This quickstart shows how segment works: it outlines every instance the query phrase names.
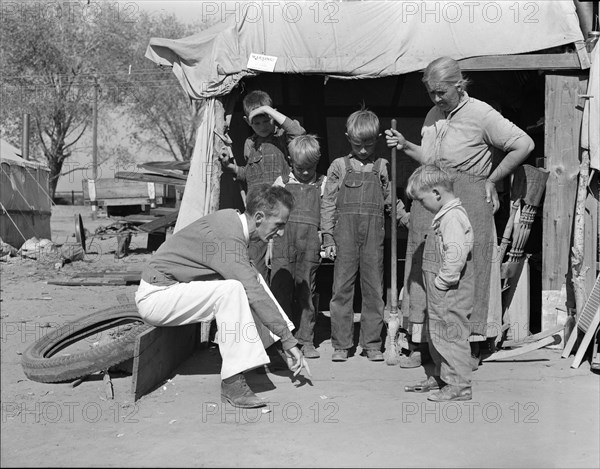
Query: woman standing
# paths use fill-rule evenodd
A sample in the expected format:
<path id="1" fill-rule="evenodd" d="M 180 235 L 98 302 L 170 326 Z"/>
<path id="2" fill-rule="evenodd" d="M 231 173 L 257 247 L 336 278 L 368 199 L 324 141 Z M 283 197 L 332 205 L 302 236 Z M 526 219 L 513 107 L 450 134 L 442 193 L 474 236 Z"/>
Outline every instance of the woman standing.
<path id="1" fill-rule="evenodd" d="M 463 76 L 457 61 L 447 57 L 441 57 L 430 63 L 424 71 L 423 82 L 435 106 L 427 114 L 421 131 L 422 138 L 420 146 L 406 140 L 400 132 L 390 129 L 385 131 L 387 145 L 401 150 L 420 164 L 433 164 L 457 169 L 455 191 L 465 207 L 473 227 L 474 241 L 472 259 L 476 281 L 473 315 L 470 319 L 471 339 L 473 354 L 476 359 L 474 366 L 478 365 L 478 346 L 473 346 L 476 342 L 485 340 L 489 312 L 501 312 L 500 298 L 499 269 L 502 260 L 497 258 L 497 241 L 493 215 L 500 206 L 495 184 L 512 173 L 527 157 L 534 147 L 532 139 L 523 131 L 486 103 L 470 97 L 466 90 L 468 82 Z M 408 311 L 413 353 L 400 365 L 406 367 L 420 366 L 421 362 L 418 344 L 426 341 L 422 328 L 426 306 L 426 300 L 422 277 L 421 264 L 425 238 L 431 227 L 432 216 L 418 201 L 414 201 L 411 209 L 402 306 L 405 315 Z M 492 172 L 492 157 L 495 151 L 505 152 L 505 156 Z M 499 285 L 491 284 L 492 268 L 496 269 L 494 280 Z"/>

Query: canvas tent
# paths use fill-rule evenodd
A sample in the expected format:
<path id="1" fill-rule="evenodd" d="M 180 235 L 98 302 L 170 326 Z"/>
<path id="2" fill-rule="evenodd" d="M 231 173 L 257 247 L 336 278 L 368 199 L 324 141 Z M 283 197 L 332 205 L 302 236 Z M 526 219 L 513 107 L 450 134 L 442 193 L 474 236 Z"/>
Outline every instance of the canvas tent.
<path id="1" fill-rule="evenodd" d="M 574 207 L 578 181 L 582 113 L 587 86 L 590 63 L 577 13 L 582 5 L 579 1 L 552 1 L 478 2 L 396 1 L 284 2 L 204 2 L 202 18 L 214 26 L 182 39 L 152 38 L 145 55 L 158 65 L 170 67 L 193 102 L 202 98 L 205 104 L 176 230 L 218 207 L 224 180 L 217 159 L 222 144 L 214 134 L 229 130 L 236 145 L 241 119 L 231 115 L 240 112 L 237 94 L 245 86 L 262 86 L 276 94 L 275 103 L 289 115 L 301 119 L 305 128 L 324 137 L 321 147 L 329 145 L 327 157 L 341 156 L 344 118 L 356 108 L 357 101 L 367 96 L 366 104 L 378 114 L 385 129 L 393 116 L 410 141 L 419 141 L 422 119 L 431 105 L 420 81 L 419 72 L 433 59 L 443 55 L 455 58 L 469 75 L 481 74 L 473 84 L 488 83 L 504 101 L 511 101 L 519 84 L 518 71 L 539 78 L 531 89 L 520 89 L 519 108 L 525 112 L 540 112 L 532 118 L 541 122 L 537 127 L 535 164 L 550 171 L 543 210 L 541 286 L 543 292 L 559 292 L 569 274 Z M 588 234 L 583 257 L 589 265 L 586 283 L 593 284 L 597 270 L 597 194 L 586 208 Z M 408 174 L 411 168 L 399 164 L 399 173 Z M 513 73 L 494 83 L 497 76 Z M 509 110 L 511 103 L 498 103 Z M 486 96 L 473 95 L 492 103 Z M 534 106 L 530 100 L 542 97 Z"/>
<path id="2" fill-rule="evenodd" d="M 20 155 L 20 151 L 5 141 L 1 139 L 0 159 L 0 238 L 5 242 L 16 248 L 20 248 L 25 241 L 33 237 L 40 239 L 51 239 L 50 225 L 51 209 L 51 200 L 49 194 L 49 169 L 45 164 L 34 161 L 24 160 Z"/>
<path id="3" fill-rule="evenodd" d="M 213 98 L 227 96 L 243 78 L 260 73 L 249 61 L 252 53 L 270 57 L 273 73 L 296 74 L 318 74 L 338 78 L 358 79 L 400 75 L 422 69 L 434 58 L 445 55 L 458 59 L 528 53 L 583 40 L 574 4 L 570 1 L 536 2 L 441 2 L 435 1 L 285 2 L 204 2 L 202 19 L 216 23 L 211 28 L 182 39 L 152 38 L 145 56 L 160 65 L 170 66 L 191 99 L 209 98 L 199 132 L 188 180 L 188 188 L 194 187 L 193 195 L 189 189 L 184 196 L 176 230 L 217 207 L 218 191 L 213 191 L 218 170 L 212 159 L 215 126 L 221 126 Z M 209 178 L 205 177 L 206 167 L 211 169 Z"/>

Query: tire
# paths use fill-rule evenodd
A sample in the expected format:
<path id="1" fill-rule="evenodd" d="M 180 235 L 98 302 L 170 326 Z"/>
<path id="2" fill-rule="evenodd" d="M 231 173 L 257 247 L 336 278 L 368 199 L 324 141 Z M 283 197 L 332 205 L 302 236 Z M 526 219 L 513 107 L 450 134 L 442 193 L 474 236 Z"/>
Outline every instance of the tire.
<path id="1" fill-rule="evenodd" d="M 86 376 L 95 372 L 106 370 L 112 366 L 125 361 L 133 357 L 136 338 L 143 332 L 151 327 L 143 322 L 134 304 L 113 307 L 90 314 L 50 332 L 36 341 L 23 353 L 21 362 L 24 373 L 30 380 L 47 383 L 67 381 Z M 123 326 L 122 334 L 109 342 L 93 347 L 86 351 L 69 355 L 55 357 L 54 355 L 68 346 L 90 336 L 114 327 Z"/>

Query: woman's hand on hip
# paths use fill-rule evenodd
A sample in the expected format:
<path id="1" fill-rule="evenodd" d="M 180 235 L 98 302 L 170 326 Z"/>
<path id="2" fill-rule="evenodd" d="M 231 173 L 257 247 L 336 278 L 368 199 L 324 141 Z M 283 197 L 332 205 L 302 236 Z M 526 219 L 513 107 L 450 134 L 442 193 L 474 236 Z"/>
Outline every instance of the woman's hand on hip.
<path id="1" fill-rule="evenodd" d="M 495 183 L 488 179 L 485 181 L 486 201 L 488 203 L 492 203 L 493 213 L 494 215 L 499 208 L 500 205 Z"/>

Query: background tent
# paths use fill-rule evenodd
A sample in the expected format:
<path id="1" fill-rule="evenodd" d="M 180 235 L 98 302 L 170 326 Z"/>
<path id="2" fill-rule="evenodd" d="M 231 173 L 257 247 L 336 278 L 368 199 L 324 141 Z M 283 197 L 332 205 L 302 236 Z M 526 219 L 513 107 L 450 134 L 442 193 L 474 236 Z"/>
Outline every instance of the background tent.
<path id="1" fill-rule="evenodd" d="M 35 236 L 40 239 L 51 239 L 50 219 L 51 215 L 51 200 L 49 194 L 49 169 L 45 164 L 21 158 L 20 151 L 1 139 L 0 161 L 0 239 L 18 249 L 28 239 Z"/>

